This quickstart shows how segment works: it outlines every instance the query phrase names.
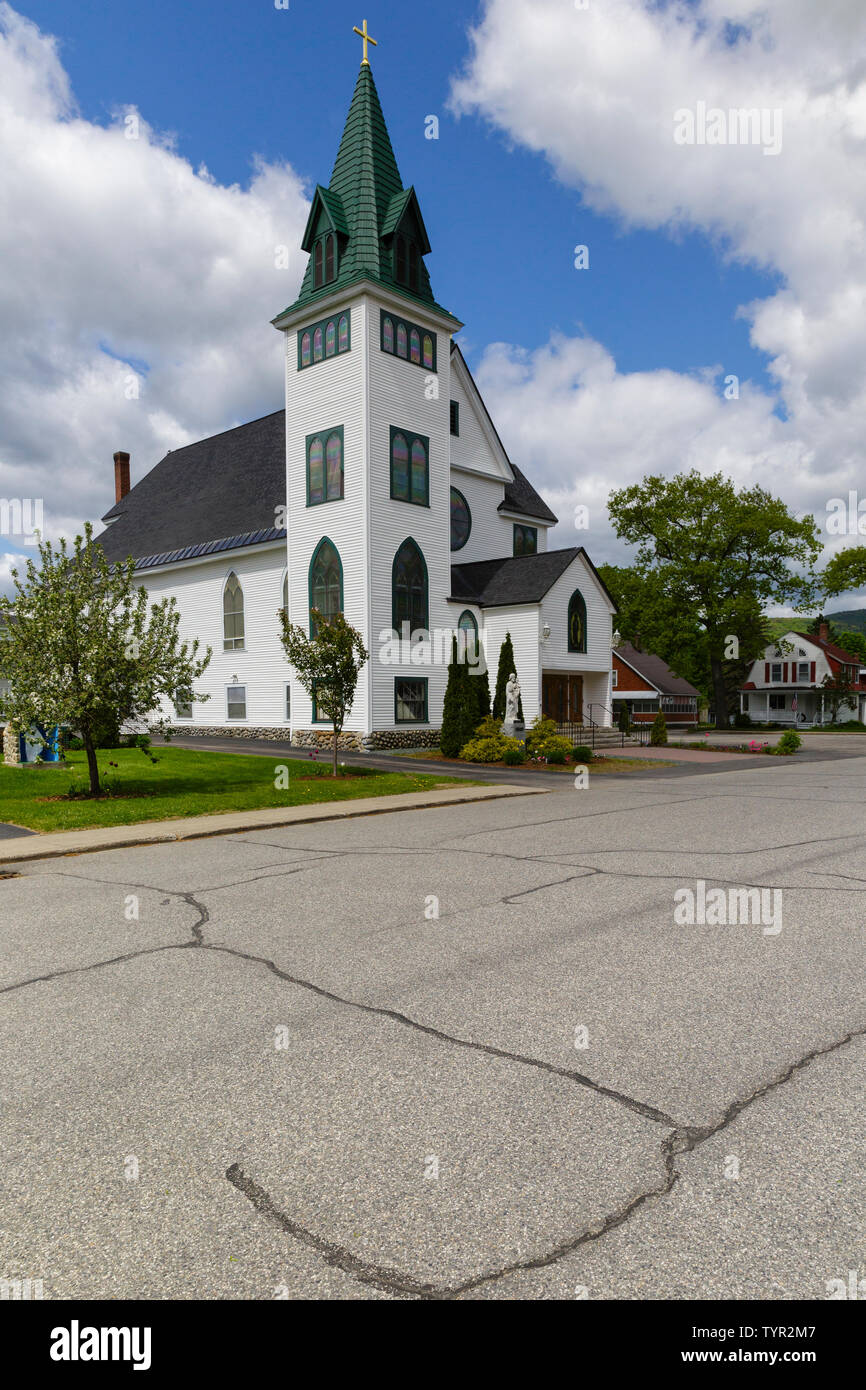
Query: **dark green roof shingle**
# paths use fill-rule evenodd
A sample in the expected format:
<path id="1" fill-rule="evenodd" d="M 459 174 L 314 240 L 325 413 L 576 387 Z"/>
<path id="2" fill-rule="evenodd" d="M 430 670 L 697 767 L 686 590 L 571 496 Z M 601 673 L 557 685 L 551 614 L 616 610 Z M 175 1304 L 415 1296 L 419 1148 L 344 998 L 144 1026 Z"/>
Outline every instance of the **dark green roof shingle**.
<path id="1" fill-rule="evenodd" d="M 419 257 L 419 284 L 415 292 L 397 284 L 392 273 L 389 241 L 405 217 L 417 223 L 417 241 L 422 258 L 430 248 L 414 188 L 404 189 L 370 66 L 362 63 L 328 189 L 317 186 L 302 248 L 311 251 L 322 205 L 340 235 L 337 279 L 317 289 L 314 284 L 313 259 L 311 255 L 297 300 L 284 313 L 332 293 L 336 289 L 369 277 L 399 290 L 401 294 L 444 311 L 435 302 L 426 265 Z"/>

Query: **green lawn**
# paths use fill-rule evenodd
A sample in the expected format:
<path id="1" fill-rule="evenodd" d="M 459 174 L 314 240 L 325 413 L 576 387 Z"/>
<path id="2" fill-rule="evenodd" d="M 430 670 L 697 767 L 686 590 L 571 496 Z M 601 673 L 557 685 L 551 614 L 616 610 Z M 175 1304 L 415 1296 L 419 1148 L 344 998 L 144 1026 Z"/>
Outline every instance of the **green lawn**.
<path id="1" fill-rule="evenodd" d="M 437 775 L 377 771 L 353 766 L 335 782 L 328 762 L 286 758 L 281 752 L 269 757 L 158 747 L 153 750 L 156 766 L 138 750 L 124 749 L 98 753 L 100 775 L 113 784 L 113 794 L 98 801 L 64 799 L 70 784 L 87 785 L 85 753 L 69 752 L 67 768 L 11 768 L 0 764 L 0 821 L 40 831 L 59 831 L 261 808 L 274 808 L 418 791 L 454 784 L 471 785 L 464 780 Z M 289 768 L 289 788 L 275 788 L 276 769 L 280 766 Z"/>

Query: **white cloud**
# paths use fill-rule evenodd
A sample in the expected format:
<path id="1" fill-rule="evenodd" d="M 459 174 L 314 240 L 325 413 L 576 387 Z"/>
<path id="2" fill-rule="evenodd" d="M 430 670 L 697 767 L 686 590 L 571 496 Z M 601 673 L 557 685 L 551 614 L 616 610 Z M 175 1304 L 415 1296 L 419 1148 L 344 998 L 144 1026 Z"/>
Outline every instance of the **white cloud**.
<path id="1" fill-rule="evenodd" d="M 0 497 L 43 497 L 46 534 L 70 533 L 87 517 L 99 518 L 114 501 L 112 453 L 123 448 L 132 454 L 133 481 L 169 449 L 281 406 L 283 389 L 283 343 L 268 321 L 297 294 L 304 258 L 298 249 L 309 206 L 303 183 L 291 167 L 254 164 L 247 187 L 219 185 L 204 169 L 195 170 L 140 118 L 137 132 L 124 111 L 106 128 L 80 118 L 54 41 L 4 3 L 0 5 L 0 311 L 0 377 Z M 276 247 L 290 248 L 289 270 L 276 269 Z"/>
<path id="2" fill-rule="evenodd" d="M 860 0 L 825 0 L 817 10 L 812 0 L 676 0 L 650 7 L 641 0 L 590 0 L 586 10 L 561 0 L 487 0 L 466 70 L 454 83 L 454 108 L 480 113 L 515 142 L 546 155 L 559 179 L 578 190 L 588 205 L 628 228 L 697 229 L 713 241 L 721 255 L 772 270 L 781 278 L 778 293 L 742 308 L 755 347 L 767 354 L 777 396 L 747 388 L 738 402 L 728 402 L 690 376 L 668 372 L 621 374 L 599 344 L 559 340 L 527 358 L 517 347 L 489 349 L 481 373 L 509 443 L 526 446 L 550 433 L 551 411 L 558 411 L 580 462 L 592 460 L 599 500 L 608 485 L 638 478 L 652 466 L 671 473 L 690 463 L 706 471 L 721 467 L 739 480 L 758 481 L 822 520 L 827 498 L 855 486 L 864 491 L 863 442 L 866 437 L 866 178 L 866 9 Z M 781 154 L 767 157 L 755 146 L 681 146 L 673 143 L 674 113 L 703 101 L 708 107 L 778 109 L 783 113 Z M 559 455 L 551 442 L 534 465 L 556 486 Z M 560 482 L 560 506 L 579 495 L 568 479 Z M 772 412 L 781 403 L 785 420 Z"/>

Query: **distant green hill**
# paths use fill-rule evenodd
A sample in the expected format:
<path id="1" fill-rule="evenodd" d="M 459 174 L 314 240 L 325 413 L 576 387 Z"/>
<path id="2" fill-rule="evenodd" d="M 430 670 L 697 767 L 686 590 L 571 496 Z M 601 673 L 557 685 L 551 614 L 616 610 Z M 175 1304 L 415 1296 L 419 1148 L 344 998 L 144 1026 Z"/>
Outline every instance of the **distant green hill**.
<path id="1" fill-rule="evenodd" d="M 775 640 L 790 631 L 808 632 L 812 620 L 807 616 L 784 617 L 768 616 L 766 620 L 771 640 Z M 826 615 L 829 620 L 837 629 L 861 632 L 866 636 L 866 609 L 834 612 Z"/>
<path id="2" fill-rule="evenodd" d="M 789 631 L 796 631 L 807 632 L 810 625 L 810 618 L 799 616 L 797 617 L 766 617 L 766 623 L 771 641 L 776 640 Z"/>
<path id="3" fill-rule="evenodd" d="M 839 628 L 866 633 L 866 609 L 856 609 L 837 612 L 828 614 L 828 618 Z"/>

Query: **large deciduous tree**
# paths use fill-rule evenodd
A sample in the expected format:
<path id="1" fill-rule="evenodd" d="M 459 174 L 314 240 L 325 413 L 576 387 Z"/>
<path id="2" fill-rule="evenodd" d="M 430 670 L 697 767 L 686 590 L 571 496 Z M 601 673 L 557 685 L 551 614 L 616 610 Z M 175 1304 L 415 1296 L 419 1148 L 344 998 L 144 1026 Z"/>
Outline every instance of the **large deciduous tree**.
<path id="1" fill-rule="evenodd" d="M 281 640 L 289 662 L 296 672 L 303 688 L 315 700 L 317 713 L 323 714 L 333 725 L 333 776 L 338 776 L 338 742 L 348 714 L 354 701 L 359 675 L 369 656 L 360 632 L 349 624 L 341 612 L 328 619 L 316 609 L 312 609 L 314 636 L 310 637 L 303 628 L 290 622 L 285 609 L 279 609 Z"/>
<path id="2" fill-rule="evenodd" d="M 821 578 L 822 588 L 827 597 L 835 597 L 844 593 L 866 587 L 866 546 L 847 546 L 840 551 L 828 561 Z"/>
<path id="3" fill-rule="evenodd" d="M 151 605 L 146 590 L 136 585 L 134 560 L 109 564 L 88 523 L 70 551 L 64 538 L 57 547 L 40 540 L 38 563 L 29 559 L 24 579 L 13 569 L 14 595 L 0 600 L 0 615 L 5 621 L 5 639 L 0 644 L 0 675 L 10 687 L 0 698 L 0 712 L 15 727 L 67 725 L 80 734 L 87 758 L 91 796 L 101 794 L 95 746 L 96 733 L 110 715 L 119 723 L 146 718 L 167 735 L 171 725 L 159 713 L 161 699 L 202 701 L 209 697 L 194 693 L 193 686 L 209 664 L 211 649 L 200 657 L 198 640 L 189 644 L 179 639 L 179 615 L 174 597 Z"/>
<path id="4" fill-rule="evenodd" d="M 637 547 L 638 573 L 654 576 L 661 590 L 677 609 L 692 616 L 704 633 L 718 728 L 727 725 L 728 691 L 725 666 L 733 658 L 730 638 L 736 638 L 740 646 L 738 659 L 744 659 L 743 640 L 769 602 L 787 604 L 802 612 L 814 605 L 816 590 L 814 567 L 822 546 L 813 516 L 795 517 L 782 502 L 758 486 L 739 490 L 720 473 L 705 478 L 695 470 L 669 479 L 657 474 L 611 494 L 608 507 L 617 535 Z"/>

